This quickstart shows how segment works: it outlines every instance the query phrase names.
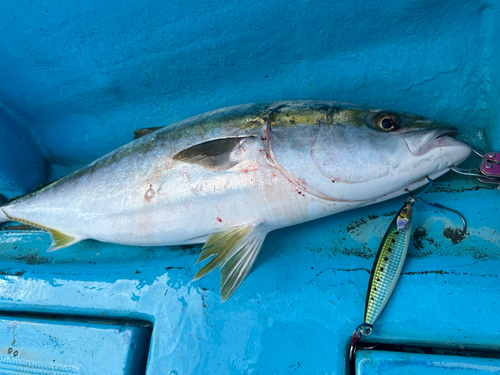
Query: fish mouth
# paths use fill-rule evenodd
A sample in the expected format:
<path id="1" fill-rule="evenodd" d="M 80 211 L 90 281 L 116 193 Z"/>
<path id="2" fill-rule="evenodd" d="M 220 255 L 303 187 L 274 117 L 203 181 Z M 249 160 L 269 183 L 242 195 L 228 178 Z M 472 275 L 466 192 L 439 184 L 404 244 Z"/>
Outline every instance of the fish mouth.
<path id="1" fill-rule="evenodd" d="M 408 133 L 402 134 L 402 136 L 407 145 L 410 152 L 416 156 L 420 156 L 437 147 L 446 147 L 456 145 L 458 141 L 455 139 L 458 134 L 458 129 L 451 127 L 447 128 L 438 128 L 414 131 Z"/>

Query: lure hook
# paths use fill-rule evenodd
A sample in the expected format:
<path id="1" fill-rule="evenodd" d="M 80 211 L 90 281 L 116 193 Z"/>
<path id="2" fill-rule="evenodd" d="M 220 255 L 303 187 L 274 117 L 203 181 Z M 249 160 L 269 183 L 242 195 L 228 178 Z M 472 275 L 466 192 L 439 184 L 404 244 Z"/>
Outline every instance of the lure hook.
<path id="1" fill-rule="evenodd" d="M 467 228 L 466 220 L 465 219 L 461 213 L 460 213 L 456 210 L 440 205 L 442 204 L 435 203 L 431 203 L 426 201 L 422 198 L 420 198 L 421 201 L 431 206 L 442 209 L 447 210 L 453 212 L 459 216 L 462 221 L 463 225 L 461 236 L 462 237 L 465 235 Z"/>
<path id="2" fill-rule="evenodd" d="M 433 184 L 434 180 L 427 176 L 425 177 L 429 180 L 429 184 L 423 191 L 416 195 L 412 194 L 409 198 L 405 199 L 405 203 L 412 205 L 420 200 L 430 206 L 446 210 L 453 212 L 459 216 L 463 224 L 462 231 L 460 235 L 462 238 L 465 234 L 467 229 L 467 225 L 466 221 L 464 217 L 461 213 L 456 210 L 449 208 L 437 203 L 432 203 L 428 202 L 421 197 L 421 195 L 428 191 Z M 476 154 L 482 156 L 479 152 L 473 150 Z M 453 168 L 452 166 L 452 170 L 454 170 Z"/>
<path id="3" fill-rule="evenodd" d="M 357 350 L 358 349 L 371 350 L 375 348 L 378 344 L 370 344 L 360 345 L 358 342 L 362 336 L 369 336 L 373 331 L 373 326 L 367 323 L 363 323 L 357 327 L 355 331 L 353 331 L 353 335 L 351 341 L 349 353 L 349 361 L 352 361 Z"/>

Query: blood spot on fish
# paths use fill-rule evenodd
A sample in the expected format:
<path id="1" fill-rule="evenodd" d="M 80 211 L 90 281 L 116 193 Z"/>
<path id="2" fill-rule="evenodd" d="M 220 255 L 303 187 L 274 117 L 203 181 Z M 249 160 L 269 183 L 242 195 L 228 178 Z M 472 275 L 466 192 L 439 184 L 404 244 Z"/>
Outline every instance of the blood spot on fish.
<path id="1" fill-rule="evenodd" d="M 218 222 L 222 222 L 222 219 L 219 217 L 216 218 Z"/>
<path id="2" fill-rule="evenodd" d="M 266 141 L 267 139 L 267 137 L 261 137 L 261 140 Z"/>
<path id="3" fill-rule="evenodd" d="M 273 171 L 271 175 L 272 178 L 276 178 L 276 175 Z"/>
<path id="4" fill-rule="evenodd" d="M 148 202 L 149 202 L 153 199 L 155 195 L 155 191 L 152 189 L 152 185 L 150 185 L 150 187 L 146 192 L 144 196 L 144 199 Z"/>

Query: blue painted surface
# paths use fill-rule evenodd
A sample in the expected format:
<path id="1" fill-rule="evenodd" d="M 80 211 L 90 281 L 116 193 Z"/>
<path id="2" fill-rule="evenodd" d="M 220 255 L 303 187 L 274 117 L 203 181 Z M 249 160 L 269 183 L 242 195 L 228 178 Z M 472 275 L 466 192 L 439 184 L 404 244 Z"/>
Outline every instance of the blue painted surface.
<path id="1" fill-rule="evenodd" d="M 419 375 L 423 374 L 432 375 L 443 375 L 447 374 L 460 375 L 481 375 L 500 374 L 500 359 L 464 357 L 445 355 L 435 355 L 412 353 L 387 352 L 375 350 L 369 351 L 364 351 L 359 351 L 356 357 L 356 375 L 376 375 L 380 374 L 389 375 L 394 374 Z"/>
<path id="2" fill-rule="evenodd" d="M 499 5 L 493 1 L 440 2 L 410 1 L 309 2 L 305 1 L 252 3 L 193 1 L 179 4 L 154 1 L 112 3 L 101 1 L 6 1 L 0 3 L 0 154 L 0 192 L 10 197 L 57 178 L 132 140 L 134 129 L 168 124 L 210 110 L 243 103 L 288 99 L 322 99 L 361 103 L 421 114 L 460 128 L 463 139 L 484 148 L 499 150 L 500 53 L 495 46 L 499 25 Z M 380 240 L 401 200 L 396 200 L 271 233 L 250 275 L 227 304 L 219 304 L 219 275 L 213 274 L 192 283 L 200 246 L 162 248 L 130 247 L 87 241 L 54 253 L 46 253 L 49 237 L 41 231 L 0 230 L 0 310 L 7 312 L 60 313 L 94 317 L 146 319 L 154 324 L 147 374 L 194 374 L 345 373 L 348 339 L 362 318 L 369 271 Z M 498 221 L 498 192 L 453 175 L 444 177 L 427 195 L 427 199 L 461 211 L 470 225 L 465 239 L 455 244 L 449 230 L 461 226 L 457 216 L 422 205 L 415 206 L 415 235 L 403 273 L 392 298 L 376 324 L 372 340 L 423 345 L 499 350 L 500 228 Z"/>
<path id="3" fill-rule="evenodd" d="M 34 139 L 27 129 L 14 118 L 10 117 L 14 114 L 0 104 L 0 137 L 1 141 L 0 156 L 0 189 L 3 194 L 8 197 L 25 194 L 37 187 L 45 181 L 50 170 L 49 166 Z"/>
<path id="4" fill-rule="evenodd" d="M 127 368 L 127 374 L 137 374 L 144 366 L 149 336 L 147 328 L 131 326 L 106 324 L 87 323 L 59 320 L 53 317 L 49 320 L 4 317 L 0 319 L 0 374 L 15 374 L 56 375 L 71 374 L 124 374 Z"/>

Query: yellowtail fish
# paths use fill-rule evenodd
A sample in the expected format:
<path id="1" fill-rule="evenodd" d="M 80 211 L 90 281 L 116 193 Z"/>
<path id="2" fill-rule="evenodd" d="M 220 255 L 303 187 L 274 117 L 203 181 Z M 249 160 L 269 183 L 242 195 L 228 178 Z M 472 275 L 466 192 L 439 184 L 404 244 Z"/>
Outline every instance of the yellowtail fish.
<path id="1" fill-rule="evenodd" d="M 410 204 L 405 204 L 397 214 L 385 234 L 377 253 L 371 273 L 365 307 L 364 326 L 370 329 L 386 305 L 395 287 L 400 275 L 407 253 L 411 233 L 412 215 L 412 209 Z"/>
<path id="2" fill-rule="evenodd" d="M 86 239 L 129 245 L 155 246 L 205 243 L 199 261 L 211 259 L 195 276 L 200 278 L 219 266 L 221 270 L 221 297 L 223 301 L 230 297 L 250 271 L 267 234 L 271 231 L 399 196 L 409 189 L 414 190 L 426 183 L 426 175 L 436 178 L 468 157 L 471 147 L 454 139 L 457 130 L 445 127 L 419 116 L 334 102 L 318 101 L 287 101 L 281 102 L 241 105 L 207 113 L 158 129 L 145 129 L 135 133 L 139 138 L 44 188 L 0 206 L 0 222 L 12 220 L 32 225 L 49 231 L 52 237 L 51 250 L 61 249 Z"/>

